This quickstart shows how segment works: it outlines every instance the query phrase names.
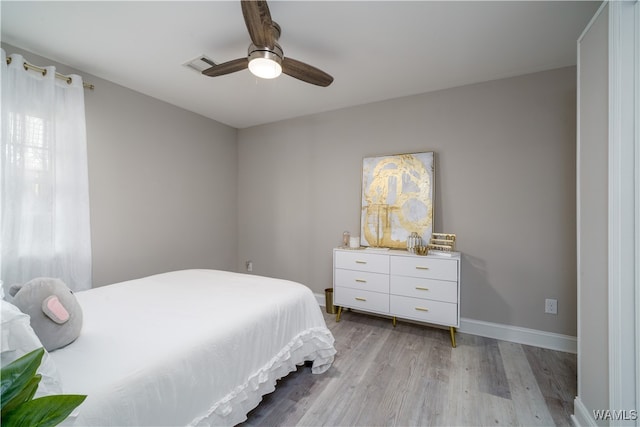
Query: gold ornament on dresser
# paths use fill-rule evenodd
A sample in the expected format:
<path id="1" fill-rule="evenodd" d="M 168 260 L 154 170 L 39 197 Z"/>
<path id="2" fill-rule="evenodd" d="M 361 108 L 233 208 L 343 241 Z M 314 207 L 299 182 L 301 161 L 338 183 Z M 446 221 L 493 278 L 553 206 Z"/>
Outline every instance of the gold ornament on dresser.
<path id="1" fill-rule="evenodd" d="M 436 255 L 451 256 L 455 251 L 456 234 L 447 233 L 432 233 L 429 245 L 428 246 L 428 253 Z"/>

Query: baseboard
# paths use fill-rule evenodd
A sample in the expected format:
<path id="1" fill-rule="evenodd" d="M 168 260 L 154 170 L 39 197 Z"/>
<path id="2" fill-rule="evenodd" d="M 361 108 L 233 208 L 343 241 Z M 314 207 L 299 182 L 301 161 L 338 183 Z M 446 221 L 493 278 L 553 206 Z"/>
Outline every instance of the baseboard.
<path id="1" fill-rule="evenodd" d="M 466 333 L 493 338 L 528 345 L 577 354 L 577 337 L 554 333 L 532 329 L 488 322 L 464 318 L 461 318 L 459 332 Z"/>
<path id="2" fill-rule="evenodd" d="M 326 307 L 325 295 L 324 294 L 314 293 L 314 295 L 318 303 L 321 307 Z"/>
<path id="3" fill-rule="evenodd" d="M 577 352 L 577 337 L 537 330 L 494 323 L 464 318 L 461 318 L 459 332 L 464 333 L 498 339 L 507 341 L 576 354 Z M 313 293 L 321 307 L 325 307 L 325 294 Z"/>
<path id="4" fill-rule="evenodd" d="M 584 405 L 579 397 L 574 398 L 574 413 L 571 417 L 572 422 L 575 427 L 598 427 L 591 415 L 588 409 Z"/>

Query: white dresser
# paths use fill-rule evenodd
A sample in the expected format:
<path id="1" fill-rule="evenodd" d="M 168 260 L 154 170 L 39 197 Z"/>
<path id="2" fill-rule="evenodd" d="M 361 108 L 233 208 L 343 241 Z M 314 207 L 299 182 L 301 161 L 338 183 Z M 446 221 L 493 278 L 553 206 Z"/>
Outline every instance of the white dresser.
<path id="1" fill-rule="evenodd" d="M 380 251 L 361 249 L 349 249 L 335 248 L 333 254 L 333 265 L 334 305 L 338 306 L 336 321 L 340 321 L 342 308 L 350 308 L 392 317 L 394 327 L 398 318 L 446 326 L 450 329 L 452 346 L 455 347 L 455 328 L 459 328 L 460 254 L 455 252 L 451 257 L 433 255 L 423 256 L 415 255 L 403 250 Z"/>

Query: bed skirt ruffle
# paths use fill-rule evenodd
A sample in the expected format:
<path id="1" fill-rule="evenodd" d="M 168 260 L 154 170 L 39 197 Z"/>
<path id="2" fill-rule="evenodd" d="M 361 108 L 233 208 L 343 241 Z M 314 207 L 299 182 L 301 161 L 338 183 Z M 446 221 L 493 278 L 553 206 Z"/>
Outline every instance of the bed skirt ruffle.
<path id="1" fill-rule="evenodd" d="M 312 374 L 320 374 L 325 372 L 331 367 L 336 351 L 333 345 L 334 337 L 327 328 L 311 328 L 299 334 L 293 339 L 273 358 L 264 366 L 248 378 L 246 382 L 237 387 L 223 398 L 213 404 L 206 414 L 195 419 L 188 425 L 193 426 L 233 426 L 248 419 L 246 414 L 259 405 L 263 396 L 274 391 L 277 380 L 296 370 L 298 366 L 312 360 Z"/>

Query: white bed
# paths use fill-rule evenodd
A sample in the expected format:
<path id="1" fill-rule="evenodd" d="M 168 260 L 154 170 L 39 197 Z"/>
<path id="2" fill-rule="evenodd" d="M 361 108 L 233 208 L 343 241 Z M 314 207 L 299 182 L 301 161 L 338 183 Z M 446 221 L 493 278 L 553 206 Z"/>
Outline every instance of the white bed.
<path id="1" fill-rule="evenodd" d="M 316 300 L 309 288 L 295 282 L 214 270 L 185 270 L 152 276 L 75 293 L 83 309 L 84 320 L 82 332 L 75 342 L 50 354 L 59 372 L 64 393 L 87 394 L 87 399 L 64 424 L 77 426 L 172 425 L 234 425 L 246 419 L 246 414 L 260 402 L 262 396 L 274 390 L 275 382 L 306 361 L 313 361 L 312 373 L 324 373 L 331 365 L 335 353 L 332 334 L 327 328 Z"/>

